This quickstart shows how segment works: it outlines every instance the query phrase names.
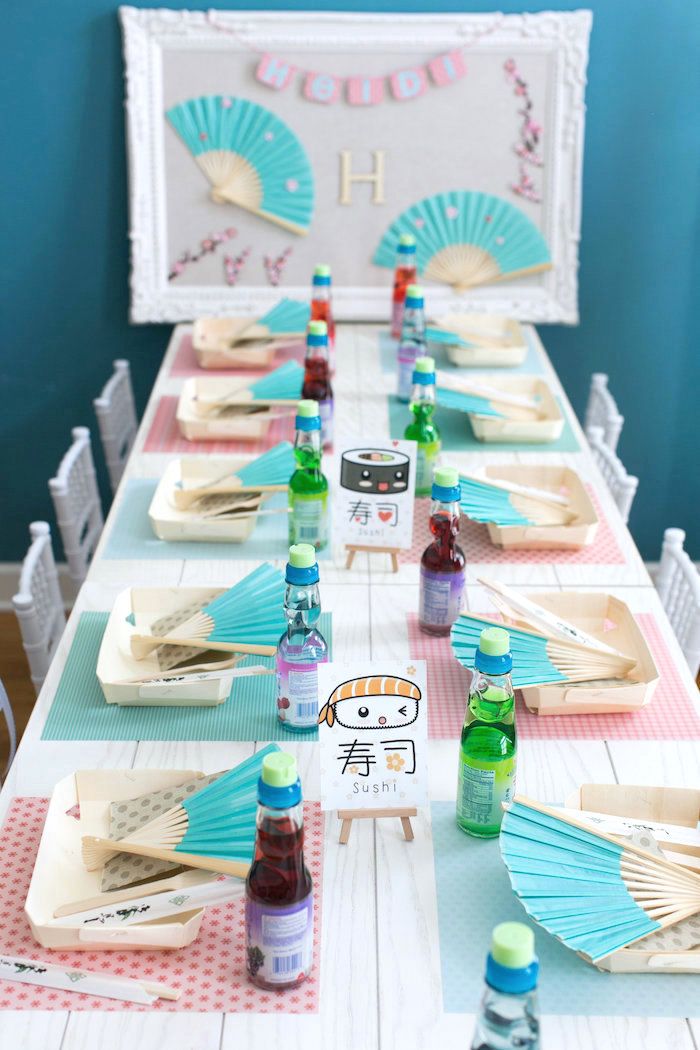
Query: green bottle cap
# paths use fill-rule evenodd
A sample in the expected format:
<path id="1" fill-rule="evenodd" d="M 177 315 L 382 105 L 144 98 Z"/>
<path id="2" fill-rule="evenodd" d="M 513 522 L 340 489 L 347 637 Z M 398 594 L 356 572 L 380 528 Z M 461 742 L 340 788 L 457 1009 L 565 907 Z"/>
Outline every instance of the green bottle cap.
<path id="1" fill-rule="evenodd" d="M 452 488 L 459 485 L 459 475 L 455 468 L 447 466 L 443 466 L 435 468 L 433 476 L 433 483 L 444 488 Z"/>
<path id="2" fill-rule="evenodd" d="M 485 629 L 481 632 L 479 644 L 479 649 L 484 655 L 498 657 L 504 656 L 508 654 L 510 650 L 510 640 L 508 631 L 502 628 L 496 627 L 490 627 Z M 503 924 L 509 926 L 519 924 Z"/>
<path id="3" fill-rule="evenodd" d="M 414 299 L 423 299 L 423 289 L 421 285 L 415 284 L 409 284 L 406 289 L 406 297 Z"/>
<path id="4" fill-rule="evenodd" d="M 399 244 L 403 246 L 415 246 L 416 242 L 414 235 L 407 233 L 402 233 L 399 239 Z"/>
<path id="5" fill-rule="evenodd" d="M 331 277 L 331 269 L 330 265 L 326 264 L 317 264 L 314 269 L 314 276 L 325 277 Z"/>
<path id="6" fill-rule="evenodd" d="M 308 334 L 319 336 L 327 335 L 327 322 L 322 320 L 313 320 L 309 322 L 308 329 Z"/>
<path id="7" fill-rule="evenodd" d="M 414 365 L 414 371 L 424 374 L 432 374 L 435 370 L 435 363 L 434 358 L 427 356 L 416 358 Z"/>
<path id="8" fill-rule="evenodd" d="M 531 928 L 522 923 L 516 922 L 504 922 L 495 927 L 492 934 L 491 955 L 497 964 L 512 969 L 523 969 L 529 966 L 535 959 L 535 945 L 534 934 Z M 283 752 L 278 755 L 268 756 L 272 758 L 283 756 Z"/>
<path id="9" fill-rule="evenodd" d="M 299 401 L 297 405 L 296 416 L 303 418 L 313 418 L 319 416 L 319 408 L 317 400 L 304 399 Z"/>
<path id="10" fill-rule="evenodd" d="M 298 778 L 296 758 L 292 755 L 283 751 L 279 751 L 268 755 L 263 759 L 262 768 L 262 782 L 270 787 L 284 788 L 295 784 Z"/>
<path id="11" fill-rule="evenodd" d="M 303 543 L 291 545 L 289 549 L 288 564 L 296 568 L 312 568 L 316 563 L 316 551 L 312 544 Z"/>

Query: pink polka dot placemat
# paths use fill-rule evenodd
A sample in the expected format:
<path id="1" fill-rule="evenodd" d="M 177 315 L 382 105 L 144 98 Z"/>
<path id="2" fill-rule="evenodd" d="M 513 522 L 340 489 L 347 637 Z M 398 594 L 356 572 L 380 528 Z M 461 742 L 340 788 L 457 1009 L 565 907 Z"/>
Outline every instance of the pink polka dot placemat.
<path id="1" fill-rule="evenodd" d="M 650 703 L 637 711 L 624 713 L 557 716 L 540 716 L 529 711 L 518 693 L 517 730 L 522 738 L 539 739 L 635 740 L 700 739 L 700 719 L 663 639 L 653 614 L 642 613 L 634 615 L 648 644 L 660 674 L 660 679 Z M 429 738 L 457 738 L 461 734 L 468 692 L 469 674 L 452 655 L 449 637 L 431 637 L 419 631 L 417 614 L 409 614 L 408 619 L 410 658 L 427 660 L 429 708 Z"/>
<path id="2" fill-rule="evenodd" d="M 148 1006 L 0 980 L 0 1009 L 27 1010 L 69 1010 L 259 1013 L 296 1014 L 318 1012 L 320 976 L 319 971 L 323 853 L 323 814 L 318 803 L 304 803 L 305 858 L 314 882 L 315 923 L 314 966 L 312 973 L 298 988 L 271 992 L 257 989 L 246 980 L 245 963 L 244 901 L 239 900 L 207 908 L 196 940 L 183 950 L 109 951 L 50 951 L 35 943 L 23 910 L 49 802 L 46 798 L 16 797 L 11 801 L 0 835 L 0 953 L 12 955 L 165 984 L 183 990 L 178 1001 L 159 1000 Z"/>
<path id="3" fill-rule="evenodd" d="M 173 377 L 212 376 L 230 376 L 234 374 L 263 374 L 265 369 L 256 368 L 248 369 L 243 368 L 229 369 L 202 369 L 198 364 L 192 341 L 192 333 L 183 333 L 181 337 L 168 374 Z M 294 360 L 303 365 L 304 357 L 304 345 L 301 341 L 284 346 L 280 346 L 276 351 L 271 368 L 277 367 L 289 360 Z"/>
<path id="4" fill-rule="evenodd" d="M 288 416 L 280 417 L 272 420 L 265 438 L 254 441 L 228 440 L 210 441 L 189 441 L 181 435 L 176 418 L 178 398 L 174 396 L 162 396 L 159 401 L 154 418 L 143 447 L 143 452 L 160 452 L 186 454 L 248 454 L 255 456 L 265 452 L 279 442 L 285 440 L 294 442 L 294 415 L 291 411 Z"/>
<path id="5" fill-rule="evenodd" d="M 594 490 L 587 486 L 599 519 L 599 523 L 594 542 L 590 545 L 579 550 L 566 551 L 558 550 L 518 550 L 506 549 L 493 545 L 489 537 L 487 525 L 471 521 L 462 515 L 458 543 L 464 552 L 468 567 L 470 562 L 485 563 L 530 564 L 623 564 L 625 559 L 609 524 L 603 513 Z M 399 562 L 404 563 L 417 563 L 432 537 L 429 530 L 430 498 L 415 500 L 413 542 L 411 549 L 399 552 Z"/>

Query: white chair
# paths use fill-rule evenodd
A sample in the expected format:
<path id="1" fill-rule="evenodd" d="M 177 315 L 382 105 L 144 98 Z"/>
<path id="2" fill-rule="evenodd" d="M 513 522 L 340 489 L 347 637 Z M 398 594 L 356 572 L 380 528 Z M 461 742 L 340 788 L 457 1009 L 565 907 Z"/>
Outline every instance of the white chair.
<path id="1" fill-rule="evenodd" d="M 12 599 L 19 626 L 33 684 L 38 695 L 65 625 L 65 614 L 52 547 L 50 529 L 48 523 L 39 521 L 30 524 L 31 545 L 22 565 L 18 592 Z"/>
<path id="2" fill-rule="evenodd" d="M 72 429 L 73 443 L 61 462 L 56 477 L 48 481 L 70 574 L 77 590 L 85 579 L 89 563 L 100 536 L 104 523 L 90 441 L 90 432 L 85 426 Z"/>
<path id="3" fill-rule="evenodd" d="M 624 466 L 616 454 L 606 443 L 603 428 L 593 426 L 586 429 L 586 434 L 593 457 L 609 489 L 625 523 L 627 523 L 639 481 L 637 477 L 627 473 Z"/>
<path id="4" fill-rule="evenodd" d="M 592 373 L 591 383 L 584 424 L 585 431 L 591 426 L 602 427 L 604 434 L 604 441 L 612 451 L 616 451 L 624 420 L 618 409 L 614 399 L 608 388 L 608 375 L 601 373 Z"/>
<path id="5" fill-rule="evenodd" d="M 688 554 L 684 549 L 685 532 L 677 528 L 668 528 L 664 534 L 660 563 L 655 578 L 655 585 L 664 608 L 692 673 L 695 678 L 700 668 L 700 575 Z"/>
<path id="6" fill-rule="evenodd" d="M 114 373 L 93 403 L 97 418 L 112 491 L 116 491 L 137 432 L 138 425 L 130 373 L 129 361 L 116 359 L 113 363 Z"/>
<path id="7" fill-rule="evenodd" d="M 15 755 L 16 749 L 16 729 L 14 717 L 11 705 L 6 690 L 1 680 L 0 683 L 0 710 L 3 714 L 6 721 L 9 739 L 9 753 L 7 762 L 5 767 L 5 777 L 9 770 Z M 0 776 L 0 785 L 3 782 L 4 776 Z"/>

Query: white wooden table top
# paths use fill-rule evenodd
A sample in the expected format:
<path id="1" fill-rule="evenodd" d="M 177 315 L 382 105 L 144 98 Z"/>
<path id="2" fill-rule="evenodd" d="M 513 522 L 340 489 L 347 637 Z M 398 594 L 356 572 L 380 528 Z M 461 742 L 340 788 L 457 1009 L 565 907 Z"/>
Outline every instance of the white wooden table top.
<path id="1" fill-rule="evenodd" d="M 326 818 L 320 1008 L 316 1015 L 158 1014 L 119 1012 L 4 1011 L 0 1016 L 0 1046 L 37 1050 L 91 1050 L 126 1045 L 135 1050 L 229 1050 L 283 1042 L 287 1050 L 391 1050 L 446 1050 L 470 1045 L 472 1017 L 443 1013 L 434 865 L 429 812 L 420 812 L 412 845 L 403 843 L 394 821 L 358 822 L 348 846 L 338 846 L 338 823 L 332 813 Z M 126 585 L 229 584 L 253 569 L 254 562 L 222 560 L 116 561 L 101 556 L 128 478 L 158 477 L 172 456 L 141 451 L 161 395 L 179 393 L 183 380 L 167 375 L 181 334 L 188 326 L 176 327 L 144 415 L 138 438 L 87 580 L 77 598 L 69 623 L 0 797 L 0 819 L 13 795 L 50 795 L 56 780 L 79 768 L 176 767 L 215 771 L 238 761 L 266 742 L 47 742 L 39 740 L 82 610 L 109 610 L 115 597 Z M 585 438 L 540 342 L 545 375 L 562 402 L 582 448 L 578 453 L 510 453 L 495 451 L 444 454 L 443 460 L 462 468 L 484 463 L 542 462 L 571 465 L 593 486 L 625 558 L 621 565 L 489 565 L 489 574 L 522 589 L 604 589 L 624 599 L 634 611 L 653 611 L 693 703 L 698 704 L 698 693 L 637 550 L 587 450 Z M 547 802 L 558 802 L 582 782 L 620 782 L 697 787 L 700 782 L 700 750 L 690 741 L 520 740 L 517 789 Z M 387 571 L 383 555 L 358 555 L 352 572 L 345 571 L 343 551 L 321 563 L 322 602 L 334 615 L 334 653 L 337 658 L 404 658 L 408 652 L 407 632 L 396 628 L 397 614 L 417 609 L 417 568 L 408 564 L 396 576 Z M 336 444 L 388 435 L 387 394 L 395 378 L 380 371 L 376 327 L 340 324 L 337 337 Z M 657 1019 L 559 1016 L 543 1018 L 543 1047 L 571 1050 L 696 1050 L 700 1043 L 700 1000 L 687 1008 L 696 1018 Z M 430 741 L 431 798 L 454 799 L 457 741 Z M 317 743 L 301 742 L 284 746 L 297 753 L 306 799 L 319 798 Z M 468 604 L 483 609 L 483 597 L 473 585 L 481 567 L 468 563 Z M 474 945 L 474 965 L 482 966 L 487 944 Z M 639 498 L 650 498 L 643 485 Z"/>

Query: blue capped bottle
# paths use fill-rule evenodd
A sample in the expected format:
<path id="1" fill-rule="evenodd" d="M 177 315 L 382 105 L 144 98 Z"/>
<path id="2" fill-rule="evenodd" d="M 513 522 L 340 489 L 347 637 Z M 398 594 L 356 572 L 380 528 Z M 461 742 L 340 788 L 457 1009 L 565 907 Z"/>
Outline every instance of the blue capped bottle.
<path id="1" fill-rule="evenodd" d="M 305 368 L 302 390 L 302 398 L 314 400 L 318 403 L 321 426 L 321 443 L 324 448 L 332 445 L 334 401 L 329 369 L 328 344 L 328 331 L 326 321 L 312 321 L 308 324 L 306 343 Z"/>
<path id="2" fill-rule="evenodd" d="M 493 929 L 491 950 L 487 957 L 485 980 L 486 985 L 470 1050 L 539 1050 L 539 1011 L 536 991 L 539 965 L 534 949 L 534 935 L 530 927 L 518 922 L 504 922 Z"/>
<path id="3" fill-rule="evenodd" d="M 314 400 L 304 399 L 298 402 L 295 423 L 296 433 L 294 447 L 294 455 L 297 466 L 289 481 L 288 494 L 289 518 L 289 543 L 311 543 L 318 550 L 324 548 L 328 539 L 328 482 L 322 470 L 321 421 L 318 402 Z"/>
<path id="4" fill-rule="evenodd" d="M 401 336 L 399 342 L 397 352 L 398 375 L 397 396 L 400 401 L 409 402 L 412 390 L 412 380 L 416 359 L 426 355 L 426 343 L 424 313 L 424 301 L 422 288 L 414 283 L 407 287 Z"/>
<path id="5" fill-rule="evenodd" d="M 286 573 L 285 612 L 287 619 L 287 629 L 280 639 L 277 652 L 277 702 L 278 718 L 287 729 L 298 732 L 313 731 L 318 721 L 318 664 L 328 661 L 328 646 L 317 626 L 322 611 L 318 584 L 319 574 L 314 547 L 308 544 L 297 544 L 290 547 Z"/>

